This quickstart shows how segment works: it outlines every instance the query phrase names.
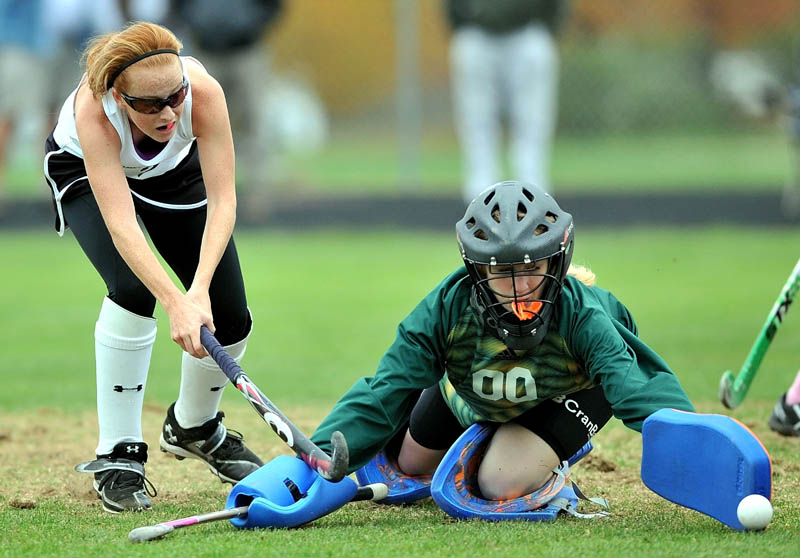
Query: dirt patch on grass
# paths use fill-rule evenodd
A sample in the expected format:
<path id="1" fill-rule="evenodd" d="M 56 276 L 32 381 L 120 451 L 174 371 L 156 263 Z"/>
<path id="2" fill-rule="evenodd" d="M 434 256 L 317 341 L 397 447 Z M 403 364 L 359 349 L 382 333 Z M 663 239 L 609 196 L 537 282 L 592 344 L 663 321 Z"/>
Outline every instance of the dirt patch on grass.
<path id="1" fill-rule="evenodd" d="M 582 467 L 585 467 L 586 469 L 604 473 L 615 471 L 617 468 L 616 464 L 599 456 L 590 454 L 586 457 L 582 463 Z"/>
<path id="2" fill-rule="evenodd" d="M 35 502 L 23 500 L 16 499 L 12 499 L 9 503 L 10 507 L 21 509 L 31 509 L 35 508 Z"/>

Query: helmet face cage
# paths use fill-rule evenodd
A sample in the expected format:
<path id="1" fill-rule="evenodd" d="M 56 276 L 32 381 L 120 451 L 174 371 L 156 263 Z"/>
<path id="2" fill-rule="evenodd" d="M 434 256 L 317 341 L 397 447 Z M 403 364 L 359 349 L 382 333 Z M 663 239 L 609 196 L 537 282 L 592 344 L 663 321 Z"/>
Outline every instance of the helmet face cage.
<path id="1" fill-rule="evenodd" d="M 509 348 L 522 350 L 536 346 L 544 336 L 571 259 L 574 237 L 571 215 L 563 211 L 547 193 L 533 186 L 518 182 L 502 182 L 486 190 L 470 204 L 464 217 L 456 226 L 462 256 L 474 285 L 471 303 L 487 325 Z"/>
<path id="2" fill-rule="evenodd" d="M 487 325 L 498 332 L 500 339 L 513 349 L 526 349 L 538 344 L 538 338 L 533 342 L 537 332 L 546 326 L 552 313 L 552 307 L 561 289 L 561 270 L 564 260 L 563 255 L 559 254 L 529 263 L 520 262 L 492 265 L 465 260 L 475 289 L 473 306 L 477 305 Z M 497 288 L 501 280 L 506 289 Z M 521 284 L 526 285 L 522 290 L 517 286 Z M 533 265 L 541 265 L 541 268 L 531 267 Z"/>

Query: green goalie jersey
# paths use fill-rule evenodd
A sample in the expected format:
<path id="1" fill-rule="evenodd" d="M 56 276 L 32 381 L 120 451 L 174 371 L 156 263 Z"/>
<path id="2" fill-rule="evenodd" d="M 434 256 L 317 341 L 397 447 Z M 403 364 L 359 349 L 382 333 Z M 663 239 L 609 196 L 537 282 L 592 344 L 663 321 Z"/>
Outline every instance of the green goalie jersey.
<path id="1" fill-rule="evenodd" d="M 311 438 L 327 452 L 332 431 L 341 430 L 349 443 L 351 472 L 364 465 L 406 424 L 420 390 L 438 384 L 446 401 L 463 427 L 481 421 L 507 422 L 544 400 L 601 384 L 615 416 L 631 428 L 640 431 L 644 419 L 661 408 L 694 410 L 679 382 L 664 360 L 637 337 L 637 328 L 628 310 L 609 292 L 598 287 L 589 287 L 572 277 L 567 277 L 546 337 L 540 345 L 528 351 L 512 352 L 487 329 L 469 303 L 471 282 L 463 266 L 443 280 L 398 326 L 396 339 L 381 359 L 374 376 L 360 379 L 340 400 Z"/>

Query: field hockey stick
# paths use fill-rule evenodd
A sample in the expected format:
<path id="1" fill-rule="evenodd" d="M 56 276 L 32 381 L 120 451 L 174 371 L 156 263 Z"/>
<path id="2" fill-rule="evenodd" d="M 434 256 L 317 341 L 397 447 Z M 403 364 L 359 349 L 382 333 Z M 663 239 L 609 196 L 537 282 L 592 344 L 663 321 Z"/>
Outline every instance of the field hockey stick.
<path id="1" fill-rule="evenodd" d="M 331 438 L 332 457 L 319 448 L 296 427 L 259 389 L 249 378 L 238 364 L 228 353 L 206 327 L 201 326 L 201 342 L 211 356 L 228 378 L 247 399 L 256 411 L 272 429 L 299 457 L 324 478 L 333 482 L 338 482 L 346 475 L 349 462 L 349 454 L 346 440 L 341 432 L 335 431 Z"/>
<path id="2" fill-rule="evenodd" d="M 721 401 L 728 409 L 735 409 L 744 399 L 764 356 L 800 286 L 800 261 L 799 259 L 780 293 L 757 337 L 741 369 L 735 378 L 730 370 L 724 372 L 721 379 L 719 389 L 719 396 Z"/>
<path id="3" fill-rule="evenodd" d="M 128 540 L 133 543 L 145 542 L 163 537 L 176 529 L 198 524 L 247 516 L 249 506 L 241 506 L 233 508 L 211 512 L 133 529 L 128 535 Z M 350 502 L 370 500 L 375 501 L 381 500 L 388 495 L 388 486 L 382 483 L 375 483 L 358 488 L 356 493 Z"/>

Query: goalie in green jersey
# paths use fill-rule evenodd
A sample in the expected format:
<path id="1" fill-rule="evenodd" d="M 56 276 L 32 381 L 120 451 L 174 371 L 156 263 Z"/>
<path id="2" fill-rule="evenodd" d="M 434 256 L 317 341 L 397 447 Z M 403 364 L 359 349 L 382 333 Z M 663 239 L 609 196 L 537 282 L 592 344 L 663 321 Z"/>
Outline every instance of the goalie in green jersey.
<path id="1" fill-rule="evenodd" d="M 529 495 L 548 484 L 560 464 L 576 454 L 614 416 L 638 432 L 647 416 L 662 408 L 694 411 L 690 401 L 667 363 L 640 339 L 631 313 L 610 292 L 594 285 L 595 275 L 586 268 L 571 265 L 574 242 L 573 219 L 547 192 L 526 183 L 507 180 L 484 190 L 469 206 L 455 228 L 464 265 L 449 275 L 399 324 L 395 341 L 380 360 L 375 376 L 359 379 L 336 405 L 311 438 L 324 450 L 334 430 L 342 431 L 349 443 L 351 470 L 359 469 L 383 453 L 397 473 L 422 481 L 435 473 L 448 449 L 468 427 L 479 422 L 495 427 L 476 473 L 476 485 L 483 499 L 506 500 Z"/>

